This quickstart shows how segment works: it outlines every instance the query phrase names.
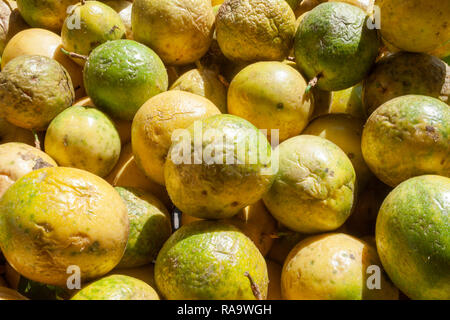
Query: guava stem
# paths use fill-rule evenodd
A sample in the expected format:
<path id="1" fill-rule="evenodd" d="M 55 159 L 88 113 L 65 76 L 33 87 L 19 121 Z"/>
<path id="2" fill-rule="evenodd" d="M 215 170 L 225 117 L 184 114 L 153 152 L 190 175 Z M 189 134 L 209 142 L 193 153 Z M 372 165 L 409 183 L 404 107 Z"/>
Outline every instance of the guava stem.
<path id="1" fill-rule="evenodd" d="M 269 234 L 269 237 L 273 239 L 279 239 L 279 238 L 287 236 L 293 233 L 294 232 L 279 232 L 275 233 Z"/>
<path id="2" fill-rule="evenodd" d="M 81 4 L 84 5 L 85 5 L 86 1 L 87 0 L 81 0 Z"/>
<path id="3" fill-rule="evenodd" d="M 250 274 L 247 271 L 243 274 L 249 279 L 251 286 L 251 287 L 253 294 L 257 300 L 263 300 L 260 290 L 258 286 L 254 281 Z"/>
<path id="4" fill-rule="evenodd" d="M 289 56 L 285 59 L 292 62 L 295 62 L 295 58 L 291 56 Z"/>
<path id="5" fill-rule="evenodd" d="M 38 134 L 37 135 L 36 131 L 32 130 L 32 134 L 34 135 L 34 139 L 35 147 L 40 150 L 42 150 L 41 147 L 41 146 Z"/>
<path id="6" fill-rule="evenodd" d="M 311 89 L 315 87 L 317 84 L 319 80 L 322 76 L 322 73 L 317 74 L 314 78 L 310 80 L 305 90 L 305 93 L 309 93 Z"/>
<path id="7" fill-rule="evenodd" d="M 230 84 L 222 75 L 218 74 L 217 76 L 220 82 L 227 88 L 231 85 Z"/>
<path id="8" fill-rule="evenodd" d="M 88 59 L 88 57 L 83 55 L 78 54 L 73 52 L 70 52 L 66 50 L 63 48 L 59 49 L 66 55 L 72 58 L 76 58 L 81 59 L 87 61 Z"/>

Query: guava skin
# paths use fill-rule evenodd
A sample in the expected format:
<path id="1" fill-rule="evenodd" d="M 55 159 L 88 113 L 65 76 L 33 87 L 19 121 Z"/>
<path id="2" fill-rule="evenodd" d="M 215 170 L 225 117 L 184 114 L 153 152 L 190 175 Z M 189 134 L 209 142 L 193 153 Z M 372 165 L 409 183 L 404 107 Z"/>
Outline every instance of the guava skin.
<path id="1" fill-rule="evenodd" d="M 164 168 L 164 173 L 167 190 L 172 201 L 182 212 L 198 218 L 215 219 L 230 218 L 247 206 L 259 200 L 270 187 L 274 177 L 271 159 L 271 147 L 266 138 L 259 130 L 246 120 L 232 115 L 216 115 L 201 121 L 203 135 L 199 137 L 196 128 L 195 123 L 188 128 L 190 138 L 188 151 L 194 150 L 194 141 L 202 139 L 202 163 L 194 165 L 196 152 L 187 155 L 187 159 L 191 164 L 186 163 L 181 154 L 181 147 L 187 143 L 185 139 L 171 145 Z"/>
<path id="2" fill-rule="evenodd" d="M 90 284 L 79 291 L 70 300 L 159 300 L 157 292 L 148 284 L 138 279 L 128 276 L 115 274 L 105 277 Z"/>
<path id="3" fill-rule="evenodd" d="M 428 174 L 435 174 L 450 177 L 450 107 L 438 99 L 430 97 L 417 95 L 407 95 L 391 99 L 374 111 L 367 121 L 363 131 L 361 146 L 364 158 L 371 171 L 382 181 L 389 186 L 394 187 L 403 181 L 413 177 Z"/>
<path id="4" fill-rule="evenodd" d="M 14 35 L 23 30 L 29 27 L 23 19 L 18 10 L 17 5 L 15 1 L 5 0 L 1 0 L 0 3 L 0 56 L 1 58 L 4 49 L 8 42 Z"/>
<path id="5" fill-rule="evenodd" d="M 73 167 L 85 170 L 95 174 L 101 177 L 105 177 L 113 168 L 119 159 L 121 148 L 121 144 L 119 135 L 112 121 L 102 112 L 94 108 L 78 106 L 73 106 L 65 110 L 52 120 L 47 130 L 45 138 L 45 151 L 54 158 L 60 166 Z"/>
<path id="6" fill-rule="evenodd" d="M 206 300 L 254 300 L 255 298 L 251 289 L 250 282 L 244 273 L 248 272 L 258 286 L 263 299 L 267 297 L 268 279 L 267 267 L 263 257 L 252 241 L 234 226 L 222 222 L 206 221 L 197 221 L 182 227 L 173 234 L 165 244 L 158 255 L 155 266 L 155 278 L 158 288 L 166 299 L 173 300 L 182 299 L 193 300 L 197 299 Z"/>
<path id="7" fill-rule="evenodd" d="M 345 89 L 355 85 L 362 81 L 369 72 L 377 57 L 380 44 L 376 30 L 369 30 L 366 23 L 368 17 L 362 9 L 346 3 L 336 2 L 328 2 L 319 5 L 309 12 L 302 20 L 297 30 L 294 45 L 295 60 L 299 69 L 310 80 L 318 76 L 317 88 L 327 91 L 336 91 Z"/>
<path id="8" fill-rule="evenodd" d="M 376 242 L 380 258 L 387 273 L 397 287 L 411 299 L 450 300 L 450 294 L 450 240 L 450 178 L 432 175 L 425 175 L 406 180 L 394 189 L 383 202 L 378 215 L 376 225 Z"/>
<path id="9" fill-rule="evenodd" d="M 133 35 L 131 21 L 131 15 L 133 3 L 133 1 L 119 0 L 108 0 L 106 1 L 100 1 L 102 2 L 114 9 L 119 15 L 120 16 L 125 27 L 126 33 L 126 38 L 131 40 L 133 39 Z"/>
<path id="10" fill-rule="evenodd" d="M 221 50 L 226 57 L 231 60 L 237 62 L 276 61 L 281 61 L 287 57 L 292 46 L 293 40 L 295 33 L 295 17 L 293 12 L 288 3 L 283 0 L 228 0 L 223 3 L 219 9 L 216 20 L 216 30 L 217 40 Z"/>
<path id="11" fill-rule="evenodd" d="M 114 118 L 132 121 L 137 110 L 150 98 L 159 93 L 166 91 L 168 87 L 168 76 L 166 70 L 162 61 L 152 50 L 145 46 L 132 40 L 116 40 L 107 42 L 94 49 L 86 63 L 84 69 L 84 81 L 87 93 L 97 107 L 101 109 Z"/>
<path id="12" fill-rule="evenodd" d="M 379 61 L 375 66 L 368 77 L 364 80 L 363 101 L 365 112 L 368 116 L 385 102 L 397 97 L 411 94 L 422 95 L 438 98 L 450 105 L 450 67 L 441 60 L 436 57 L 426 54 L 418 53 L 400 52 L 391 55 Z"/>
<path id="13" fill-rule="evenodd" d="M 17 5 L 21 14 L 24 19 L 31 27 L 48 29 L 56 33 L 60 32 L 67 14 L 68 8 L 69 6 L 74 5 L 80 1 L 78 0 L 17 0 Z"/>
<path id="14" fill-rule="evenodd" d="M 50 121 L 65 109 L 71 106 L 75 98 L 74 89 L 69 75 L 65 68 L 55 60 L 42 56 L 28 56 L 27 55 L 17 57 L 9 62 L 0 74 L 0 116 L 15 125 L 27 129 L 40 131 L 45 130 Z"/>

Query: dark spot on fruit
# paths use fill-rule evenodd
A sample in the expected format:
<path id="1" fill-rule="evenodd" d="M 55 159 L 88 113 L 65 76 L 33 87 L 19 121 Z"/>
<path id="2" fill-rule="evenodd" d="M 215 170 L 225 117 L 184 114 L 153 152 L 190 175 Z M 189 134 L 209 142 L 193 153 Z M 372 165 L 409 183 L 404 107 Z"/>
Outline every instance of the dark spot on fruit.
<path id="1" fill-rule="evenodd" d="M 349 160 L 350 159 L 352 159 L 356 156 L 354 154 L 350 152 L 351 153 L 348 153 Z"/>
<path id="2" fill-rule="evenodd" d="M 332 177 L 334 177 L 334 171 L 330 171 L 329 175 Z"/>
<path id="3" fill-rule="evenodd" d="M 69 143 L 68 140 L 68 135 L 66 134 L 63 138 L 63 144 L 66 148 L 67 147 Z"/>
<path id="4" fill-rule="evenodd" d="M 284 108 L 284 107 L 283 103 L 278 103 L 277 105 L 277 109 L 280 110 Z"/>
<path id="5" fill-rule="evenodd" d="M 205 196 L 208 194 L 206 190 L 204 190 L 200 193 Z"/>
<path id="6" fill-rule="evenodd" d="M 350 258 L 353 260 L 355 260 L 355 256 L 352 254 L 350 254 Z"/>
<path id="7" fill-rule="evenodd" d="M 239 202 L 235 201 L 231 203 L 232 208 L 233 207 L 237 207 L 239 204 Z"/>
<path id="8" fill-rule="evenodd" d="M 38 158 L 35 163 L 35 164 L 32 169 L 33 170 L 37 170 L 43 168 L 49 167 L 53 167 L 54 166 L 49 163 L 45 161 L 40 158 Z"/>
<path id="9" fill-rule="evenodd" d="M 435 130 L 435 128 L 431 126 L 426 125 L 428 126 L 426 126 L 426 131 L 429 132 L 434 132 Z"/>

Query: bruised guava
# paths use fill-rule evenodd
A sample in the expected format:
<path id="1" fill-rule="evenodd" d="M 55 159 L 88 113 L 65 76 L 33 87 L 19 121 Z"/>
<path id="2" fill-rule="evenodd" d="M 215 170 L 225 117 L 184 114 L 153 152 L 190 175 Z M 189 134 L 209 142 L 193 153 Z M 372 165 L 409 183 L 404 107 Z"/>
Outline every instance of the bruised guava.
<path id="1" fill-rule="evenodd" d="M 47 167 L 56 167 L 57 165 L 55 161 L 50 156 L 38 149 L 23 143 L 9 142 L 11 143 L 0 144 L 0 198 L 9 187 L 16 181 L 23 176 L 32 171 Z"/>
<path id="2" fill-rule="evenodd" d="M 22 177 L 7 190 L 0 201 L 0 248 L 11 266 L 28 279 L 52 285 L 65 286 L 68 278 L 68 267 L 78 266 L 82 282 L 97 278 L 111 271 L 120 261 L 125 250 L 128 237 L 128 218 L 126 206 L 118 193 L 105 181 L 99 177 L 88 172 L 74 168 L 54 167 L 33 171 Z"/>
<path id="3" fill-rule="evenodd" d="M 316 233 L 334 230 L 340 227 L 350 215 L 355 201 L 355 171 L 351 162 L 345 152 L 332 142 L 320 137 L 309 135 L 301 135 L 289 139 L 280 144 L 277 148 L 279 155 L 279 169 L 272 187 L 263 197 L 264 203 L 273 216 L 282 224 L 293 231 L 305 233 Z"/>
<path id="4" fill-rule="evenodd" d="M 445 176 L 450 176 L 450 107 L 439 99 L 418 95 L 407 95 L 390 100 L 375 110 L 369 118 L 363 130 L 362 143 L 362 150 L 365 161 L 373 173 L 383 182 L 393 187 L 412 177 L 427 174 L 435 174 Z"/>
<path id="5" fill-rule="evenodd" d="M 34 55 L 18 56 L 9 62 L 0 74 L 0 116 L 4 118 L 11 123 L 22 128 L 33 130 L 45 130 L 50 121 L 61 112 L 72 105 L 75 97 L 73 86 L 69 75 L 65 68 L 55 60 L 42 56 Z"/>
<path id="6" fill-rule="evenodd" d="M 67 51 L 87 56 L 94 49 L 98 46 L 108 41 L 124 38 L 126 30 L 121 18 L 115 10 L 107 5 L 97 1 L 86 1 L 78 4 L 72 8 L 65 20 L 62 28 L 61 35 L 63 46 Z M 86 60 L 74 58 L 74 61 L 83 66 Z M 74 24 L 79 22 L 79 27 Z"/>
<path id="7" fill-rule="evenodd" d="M 237 228 L 227 223 L 215 221 L 197 221 L 184 226 L 175 232 L 164 245 L 159 254 L 155 266 L 155 278 L 158 288 L 166 299 L 173 300 L 182 299 L 190 300 L 194 299 L 209 300 L 251 300 L 255 299 L 250 280 L 246 275 L 248 273 L 258 288 L 262 299 L 267 298 L 268 278 L 266 263 L 260 252 L 250 239 Z"/>
<path id="8" fill-rule="evenodd" d="M 375 248 L 366 242 L 342 233 L 331 233 L 322 235 L 312 236 L 300 242 L 289 254 L 283 267 L 281 282 L 282 297 L 289 300 L 397 300 L 399 296 L 399 291 L 381 271 L 382 266 Z M 373 272 L 375 266 L 377 270 L 381 289 L 370 289 L 367 284 L 370 283 L 369 277 Z"/>
<path id="9" fill-rule="evenodd" d="M 130 228 L 127 246 L 123 257 L 117 268 L 130 268 L 142 266 L 150 263 L 156 258 L 159 251 L 172 232 L 170 216 L 164 205 L 153 195 L 143 190 L 129 187 L 115 187 L 116 191 L 120 194 L 127 207 Z"/>
<path id="10" fill-rule="evenodd" d="M 176 0 L 135 0 L 132 9 L 132 26 L 134 38 L 138 41 L 152 48 L 161 58 L 165 64 L 172 65 L 185 65 L 196 61 L 202 57 L 210 47 L 213 35 L 214 15 L 212 8 L 211 1 L 199 0 L 180 1 Z"/>
<path id="11" fill-rule="evenodd" d="M 102 112 L 94 108 L 78 106 L 72 106 L 61 113 L 51 122 L 46 132 L 45 141 L 45 149 L 47 153 L 53 157 L 60 166 L 71 167 L 85 170 L 95 174 L 101 177 L 105 177 L 113 168 L 116 164 L 120 156 L 121 144 L 119 135 L 112 121 Z"/>
<path id="12" fill-rule="evenodd" d="M 260 129 L 266 129 L 269 141 L 273 136 L 271 130 L 278 130 L 279 141 L 283 141 L 289 138 L 300 134 L 307 125 L 314 106 L 312 95 L 305 93 L 307 84 L 301 74 L 293 68 L 281 62 L 257 62 L 246 67 L 242 70 L 233 78 L 228 91 L 228 109 L 229 113 L 244 118 Z"/>
<path id="13" fill-rule="evenodd" d="M 365 78 L 377 58 L 380 44 L 376 30 L 368 28 L 366 23 L 368 16 L 362 9 L 346 3 L 338 2 L 328 2 L 319 5 L 309 12 L 302 20 L 297 30 L 294 46 L 296 63 L 299 69 L 309 80 L 318 79 L 317 85 L 319 89 L 330 91 L 336 91 L 345 89 L 355 85 Z"/>
<path id="14" fill-rule="evenodd" d="M 409 179 L 397 186 L 385 199 L 380 209 L 376 224 L 376 242 L 381 261 L 387 273 L 397 287 L 411 299 L 450 300 L 450 275 L 448 271 L 450 267 L 450 220 L 449 216 L 450 200 L 450 178 L 430 174 Z"/>
<path id="15" fill-rule="evenodd" d="M 163 167 L 170 147 L 172 143 L 173 133 L 177 130 L 186 128 L 198 120 L 204 119 L 210 116 L 220 114 L 219 109 L 209 100 L 201 96 L 188 92 L 172 90 L 167 92 L 160 94 L 148 100 L 138 111 L 133 121 L 132 130 L 132 144 L 136 162 L 146 175 L 153 180 L 161 185 L 165 184 Z"/>
<path id="16" fill-rule="evenodd" d="M 418 53 L 400 52 L 388 56 L 377 63 L 368 77 L 364 80 L 363 101 L 365 112 L 368 116 L 380 106 L 384 103 L 394 98 L 410 94 L 423 95 L 438 98 L 450 105 L 450 67 L 441 60 L 436 57 L 426 54 Z"/>
<path id="17" fill-rule="evenodd" d="M 91 283 L 87 286 L 83 288 L 72 297 L 71 300 L 159 300 L 159 297 L 156 291 L 148 284 L 138 279 L 123 275 L 119 275 L 111 275 Z"/>
<path id="18" fill-rule="evenodd" d="M 115 40 L 106 42 L 92 51 L 84 67 L 84 82 L 88 96 L 91 98 L 96 107 L 100 108 L 113 118 L 131 121 L 139 108 L 149 99 L 155 95 L 167 90 L 168 86 L 168 76 L 163 63 L 153 50 L 133 40 Z"/>
<path id="19" fill-rule="evenodd" d="M 182 212 L 198 218 L 217 219 L 230 218 L 247 206 L 259 200 L 270 187 L 273 181 L 273 169 L 271 160 L 271 147 L 266 138 L 256 127 L 246 120 L 232 115 L 216 115 L 195 123 L 176 137 L 168 153 L 164 168 L 164 175 L 167 190 L 172 201 Z"/>
<path id="20" fill-rule="evenodd" d="M 221 50 L 228 59 L 238 62 L 254 62 L 264 60 L 273 60 L 280 61 L 287 57 L 292 46 L 295 30 L 295 17 L 293 12 L 288 3 L 283 0 L 270 0 L 266 1 L 254 0 L 226 0 L 219 9 L 216 19 L 216 30 L 217 40 Z"/>

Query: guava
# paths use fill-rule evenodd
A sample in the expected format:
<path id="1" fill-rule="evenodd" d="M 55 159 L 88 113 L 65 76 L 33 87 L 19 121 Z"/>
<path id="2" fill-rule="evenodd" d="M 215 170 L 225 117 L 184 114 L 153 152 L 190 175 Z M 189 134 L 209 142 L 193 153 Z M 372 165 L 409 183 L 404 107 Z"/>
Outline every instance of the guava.
<path id="1" fill-rule="evenodd" d="M 134 119 L 132 127 L 132 143 L 134 156 L 137 164 L 149 178 L 162 185 L 165 185 L 164 172 L 164 164 L 166 160 L 167 154 L 172 143 L 173 135 L 175 130 L 186 128 L 198 120 L 204 119 L 210 116 L 220 114 L 219 109 L 209 100 L 201 96 L 187 92 L 175 90 L 172 90 L 167 92 L 160 94 L 147 101 L 139 110 Z"/>
<path id="2" fill-rule="evenodd" d="M 371 266 L 377 266 L 379 271 L 382 267 L 376 249 L 366 242 L 342 233 L 333 233 L 309 237 L 298 244 L 289 254 L 283 267 L 281 279 L 281 288 L 283 297 L 288 300 L 397 300 L 399 296 L 399 291 L 382 272 L 379 272 L 379 280 L 381 289 L 370 289 L 367 284 L 371 273 L 367 272 Z"/>
<path id="3" fill-rule="evenodd" d="M 62 112 L 52 120 L 46 131 L 45 142 L 45 149 L 48 154 L 53 157 L 60 166 L 82 169 L 103 177 L 109 174 L 119 159 L 121 147 L 120 137 L 112 121 L 102 112 L 94 108 L 78 106 L 72 106 Z"/>
<path id="4" fill-rule="evenodd" d="M 164 245 L 159 254 L 155 266 L 155 278 L 158 288 L 165 298 L 172 300 L 182 299 L 187 300 L 195 299 L 208 300 L 251 300 L 256 299 L 252 290 L 252 283 L 246 275 L 250 276 L 258 288 L 259 293 L 263 299 L 267 296 L 268 278 L 266 263 L 263 257 L 252 241 L 234 226 L 222 222 L 208 221 L 198 221 L 184 226 L 175 232 Z"/>
<path id="5" fill-rule="evenodd" d="M 8 288 L 4 286 L 0 286 L 0 300 L 28 300 L 28 299 L 16 291 L 12 289 Z"/>
<path id="6" fill-rule="evenodd" d="M 441 60 L 436 57 L 426 54 L 420 53 L 400 52 L 388 56 L 377 63 L 368 77 L 364 80 L 363 101 L 365 112 L 369 117 L 380 105 L 394 98 L 410 94 L 431 96 L 439 99 L 450 105 L 450 67 Z"/>
<path id="7" fill-rule="evenodd" d="M 166 91 L 168 87 L 168 78 L 166 70 L 163 63 L 153 50 L 139 43 L 132 40 L 116 40 L 106 42 L 92 51 L 84 67 L 84 82 L 88 96 L 91 98 L 95 106 L 103 110 L 109 115 L 114 118 L 131 121 L 139 108 L 150 98 L 159 93 Z"/>
<path id="8" fill-rule="evenodd" d="M 73 86 L 69 75 L 65 68 L 55 60 L 43 56 L 33 55 L 26 55 L 17 57 L 9 62 L 0 74 L 0 116 L 15 125 L 26 129 L 35 130 L 45 130 L 50 121 L 61 112 L 72 105 L 75 97 Z"/>
<path id="9" fill-rule="evenodd" d="M 7 0 L 1 0 L 0 3 L 0 56 L 1 58 L 4 49 L 10 39 L 17 33 L 29 27 L 23 19 L 18 10 L 17 5 L 15 1 Z"/>
<path id="10" fill-rule="evenodd" d="M 260 129 L 266 129 L 269 141 L 273 137 L 271 130 L 278 130 L 279 141 L 283 141 L 289 138 L 300 134 L 307 125 L 314 106 L 312 95 L 306 93 L 307 83 L 299 72 L 293 68 L 281 62 L 257 62 L 246 67 L 242 70 L 233 78 L 228 91 L 228 109 L 229 113 L 244 118 Z"/>
<path id="11" fill-rule="evenodd" d="M 317 84 L 318 88 L 327 91 L 339 91 L 355 85 L 364 79 L 369 72 L 377 57 L 380 44 L 376 30 L 368 28 L 366 22 L 368 17 L 364 11 L 358 7 L 343 2 L 327 2 L 319 5 L 310 11 L 302 20 L 297 30 L 294 43 L 295 59 L 299 69 L 313 84 Z"/>
<path id="12" fill-rule="evenodd" d="M 0 202 L 0 248 L 11 266 L 28 279 L 52 285 L 66 286 L 69 267 L 77 266 L 82 282 L 98 278 L 112 270 L 120 261 L 125 250 L 128 237 L 128 217 L 125 205 L 119 194 L 104 179 L 85 171 L 73 168 L 53 167 L 32 171 L 18 180 L 5 192 Z"/>
<path id="13" fill-rule="evenodd" d="M 168 153 L 164 168 L 164 175 L 167 190 L 172 201 L 182 212 L 198 218 L 215 219 L 229 218 L 235 215 L 243 208 L 258 201 L 269 189 L 273 181 L 274 162 L 271 158 L 271 147 L 265 136 L 254 126 L 244 119 L 231 115 L 215 115 L 193 124 L 185 131 L 175 139 Z"/>
<path id="14" fill-rule="evenodd" d="M 105 1 L 100 1 L 102 2 L 114 9 L 119 15 L 125 27 L 126 33 L 126 38 L 132 40 L 133 38 L 131 19 L 131 15 L 133 3 L 133 1 L 119 0 L 107 0 Z"/>
<path id="15" fill-rule="evenodd" d="M 263 201 L 270 212 L 281 224 L 294 231 L 304 233 L 316 233 L 334 230 L 342 226 L 352 212 L 356 195 L 355 187 L 356 177 L 354 168 L 350 160 L 343 150 L 330 141 L 320 137 L 309 135 L 301 135 L 289 139 L 280 144 L 277 148 L 279 156 L 279 169 L 272 187 L 263 197 Z"/>
<path id="16" fill-rule="evenodd" d="M 161 58 L 165 64 L 172 65 L 185 65 L 196 61 L 202 57 L 206 52 L 211 44 L 213 34 L 214 16 L 212 8 L 211 1 L 197 0 L 182 1 L 174 0 L 135 0 L 132 9 L 132 26 L 134 38 L 138 41 L 152 48 Z"/>
<path id="17" fill-rule="evenodd" d="M 221 50 L 228 59 L 238 62 L 254 62 L 264 60 L 271 60 L 281 61 L 287 57 L 292 46 L 295 30 L 295 15 L 287 2 L 283 0 L 269 0 L 265 1 L 255 0 L 227 0 L 220 6 L 216 19 L 216 36 Z"/>
<path id="18" fill-rule="evenodd" d="M 111 275 L 96 281 L 83 288 L 74 295 L 70 300 L 159 300 L 159 297 L 156 291 L 146 283 L 138 279 L 123 275 Z"/>
<path id="19" fill-rule="evenodd" d="M 35 146 L 35 138 L 32 132 L 30 131 L 13 125 L 0 117 L 0 143 L 2 144 L 10 142 L 19 142 L 24 143 L 28 145 Z"/>
<path id="20" fill-rule="evenodd" d="M 364 128 L 362 138 L 362 150 L 364 159 L 371 170 L 378 178 L 389 186 L 394 187 L 403 181 L 416 176 L 427 174 L 435 174 L 450 177 L 450 107 L 439 99 L 418 95 L 406 95 L 389 100 L 373 112 L 369 118 Z"/>
<path id="21" fill-rule="evenodd" d="M 130 228 L 127 245 L 124 255 L 117 268 L 128 268 L 139 267 L 150 263 L 155 260 L 159 251 L 172 232 L 170 216 L 164 205 L 153 195 L 143 190 L 129 187 L 115 187 L 116 191 L 120 194 L 127 207 Z"/>
<path id="22" fill-rule="evenodd" d="M 387 273 L 397 287 L 411 299 L 450 300 L 450 275 L 448 271 L 450 267 L 450 178 L 433 175 L 426 175 L 408 179 L 396 187 L 385 199 L 380 209 L 376 224 L 376 242 L 381 261 Z"/>

